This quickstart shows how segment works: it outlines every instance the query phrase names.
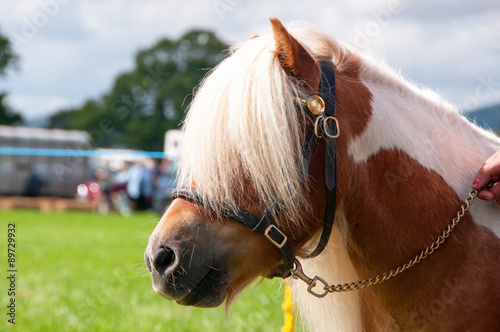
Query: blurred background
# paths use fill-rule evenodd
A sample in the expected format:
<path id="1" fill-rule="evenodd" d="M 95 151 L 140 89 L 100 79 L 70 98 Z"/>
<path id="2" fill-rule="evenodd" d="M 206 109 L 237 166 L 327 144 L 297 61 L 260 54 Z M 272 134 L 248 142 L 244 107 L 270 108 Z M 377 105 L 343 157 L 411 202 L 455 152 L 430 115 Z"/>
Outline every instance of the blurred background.
<path id="1" fill-rule="evenodd" d="M 75 197 L 82 201 L 102 201 L 91 206 L 103 212 L 114 209 L 123 202 L 130 202 L 130 209 L 154 209 L 160 214 L 169 200 L 164 186 L 174 186 L 175 161 L 183 135 L 177 132 L 195 87 L 209 70 L 223 59 L 229 44 L 246 40 L 251 34 L 269 31 L 268 17 L 279 17 L 285 24 L 298 20 L 315 24 L 327 32 L 356 46 L 363 51 L 384 59 L 411 81 L 434 90 L 479 124 L 496 132 L 500 129 L 500 2 L 494 0 L 464 1 L 410 1 L 398 0 L 358 1 L 264 1 L 218 0 L 201 2 L 168 0 L 125 1 L 53 0 L 9 2 L 2 0 L 0 18 L 0 124 L 18 128 L 0 127 L 0 153 L 2 160 L 0 175 L 0 195 L 49 196 Z M 55 149 L 59 151 L 44 151 L 39 149 Z"/>
<path id="2" fill-rule="evenodd" d="M 71 274 L 53 280 L 28 278 L 35 246 L 47 249 L 47 256 L 70 261 L 74 242 L 59 242 L 56 253 L 50 253 L 47 242 L 38 236 L 53 227 L 63 232 L 56 239 L 69 238 L 64 232 L 68 219 L 73 220 L 70 228 L 88 236 L 105 224 L 127 226 L 133 239 L 130 262 L 114 262 L 119 274 L 143 269 L 140 257 L 157 219 L 169 204 L 175 181 L 176 163 L 183 138 L 179 128 L 195 88 L 208 71 L 224 58 L 229 45 L 247 40 L 251 34 L 270 31 L 269 17 L 277 17 L 286 25 L 294 21 L 308 22 L 374 56 L 383 59 L 408 79 L 435 91 L 457 107 L 459 111 L 485 128 L 500 134 L 500 2 L 496 0 L 465 1 L 365 0 L 336 1 L 324 0 L 303 1 L 187 0 L 66 0 L 14 1 L 0 0 L 0 220 L 24 225 L 18 237 L 29 239 L 20 249 L 25 261 L 25 287 L 19 296 L 31 318 L 24 318 L 29 330 L 62 330 L 61 321 L 68 330 L 79 330 L 91 326 L 103 331 L 111 327 L 99 323 L 103 318 L 97 312 L 107 304 L 117 317 L 131 309 L 106 302 L 84 303 L 76 299 L 64 300 L 65 296 L 75 296 L 73 289 L 56 287 L 71 280 L 77 284 L 80 277 L 72 274 L 76 269 L 63 265 L 58 267 Z M 149 325 L 141 320 L 141 328 L 151 330 L 164 328 L 166 302 L 153 295 L 145 300 L 135 300 L 150 311 L 153 304 L 160 309 Z M 110 289 L 118 299 L 123 289 L 107 284 L 90 284 L 86 294 L 97 296 L 97 290 Z M 61 294 L 60 302 L 50 303 L 40 295 L 39 283 Z M 143 272 L 132 272 L 129 289 L 138 284 L 152 294 L 147 277 L 136 280 Z M 56 314 L 35 310 L 36 306 L 66 308 L 52 321 L 46 317 Z M 232 330 L 268 330 L 264 327 L 249 327 L 242 318 L 241 324 L 232 320 Z M 89 240 L 74 235 L 82 247 L 90 250 Z M 273 304 L 275 324 L 279 325 L 281 310 Z M 96 271 L 111 263 L 94 259 Z M 114 237 L 114 228 L 102 228 L 103 233 Z M 268 296 L 259 297 L 260 305 L 269 305 Z M 96 235 L 95 241 L 104 247 L 103 236 Z M 93 314 L 81 316 L 82 305 Z M 115 280 L 103 270 L 103 279 Z M 191 326 L 176 330 L 198 330 Z M 211 319 L 197 318 L 209 325 Z M 206 324 L 202 330 L 217 328 Z M 102 250 L 95 254 L 102 258 Z"/>

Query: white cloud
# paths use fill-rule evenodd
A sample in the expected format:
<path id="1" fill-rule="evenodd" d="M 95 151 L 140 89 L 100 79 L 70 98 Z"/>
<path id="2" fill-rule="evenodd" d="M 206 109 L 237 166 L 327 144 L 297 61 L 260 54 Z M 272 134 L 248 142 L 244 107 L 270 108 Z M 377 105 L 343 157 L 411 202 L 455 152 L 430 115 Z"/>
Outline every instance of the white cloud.
<path id="1" fill-rule="evenodd" d="M 16 110 L 20 108 L 31 111 L 27 114 L 30 119 L 39 119 L 48 116 L 52 114 L 54 110 L 61 109 L 68 106 L 70 102 L 67 98 L 63 98 L 58 95 L 40 94 L 41 95 L 31 94 L 26 95 L 20 94 L 14 94 L 9 96 L 7 102 L 11 105 L 15 105 L 14 108 Z M 43 105 L 42 107 L 39 105 Z"/>
<path id="2" fill-rule="evenodd" d="M 223 0 L 198 1 L 192 0 L 81 0 L 61 0 L 19 1 L 0 0 L 0 8 L 10 8 L 0 12 L 0 29 L 12 38 L 28 33 L 32 35 L 15 48 L 21 58 L 21 70 L 10 74 L 6 84 L 13 106 L 28 117 L 80 104 L 86 99 L 99 96 L 109 90 L 116 74 L 132 68 L 135 54 L 140 48 L 148 47 L 163 37 L 176 38 L 190 28 L 203 28 L 215 30 L 218 35 L 228 42 L 244 41 L 251 34 L 269 30 L 268 17 L 278 17 L 285 23 L 295 20 L 310 22 L 341 39 L 359 43 L 361 33 L 370 34 L 364 47 L 385 58 L 391 66 L 402 69 L 411 79 L 440 91 L 448 99 L 457 104 L 461 103 L 465 95 L 473 94 L 478 84 L 478 78 L 492 74 L 495 80 L 500 81 L 500 5 L 497 0 L 465 1 L 365 0 L 343 1 L 315 0 L 311 1 Z M 486 104 L 500 100 L 500 88 L 479 103 Z"/>

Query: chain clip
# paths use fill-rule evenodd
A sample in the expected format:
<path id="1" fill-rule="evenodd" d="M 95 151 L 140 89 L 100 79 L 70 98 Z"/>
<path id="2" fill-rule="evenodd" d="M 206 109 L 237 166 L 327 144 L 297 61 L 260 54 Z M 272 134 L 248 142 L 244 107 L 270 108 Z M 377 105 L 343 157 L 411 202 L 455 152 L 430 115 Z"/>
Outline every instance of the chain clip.
<path id="1" fill-rule="evenodd" d="M 318 298 L 322 298 L 326 296 L 329 292 L 329 286 L 327 282 L 322 278 L 318 276 L 311 278 L 306 275 L 303 271 L 302 267 L 299 261 L 295 258 L 294 264 L 294 268 L 290 269 L 291 274 L 294 279 L 299 279 L 305 282 L 308 286 L 307 291 L 311 294 Z M 323 288 L 323 292 L 317 292 L 313 289 L 317 286 L 318 281 L 322 283 L 324 287 Z"/>

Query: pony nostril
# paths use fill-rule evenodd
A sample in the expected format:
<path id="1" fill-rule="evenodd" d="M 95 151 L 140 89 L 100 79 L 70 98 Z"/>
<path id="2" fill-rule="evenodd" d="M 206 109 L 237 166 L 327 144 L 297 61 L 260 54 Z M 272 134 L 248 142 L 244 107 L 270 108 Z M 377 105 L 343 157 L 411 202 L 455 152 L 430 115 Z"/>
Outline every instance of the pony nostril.
<path id="1" fill-rule="evenodd" d="M 163 273 L 166 269 L 174 263 L 175 259 L 175 254 L 173 250 L 165 246 L 163 246 L 156 252 L 153 258 L 152 262 L 153 266 L 159 273 Z"/>

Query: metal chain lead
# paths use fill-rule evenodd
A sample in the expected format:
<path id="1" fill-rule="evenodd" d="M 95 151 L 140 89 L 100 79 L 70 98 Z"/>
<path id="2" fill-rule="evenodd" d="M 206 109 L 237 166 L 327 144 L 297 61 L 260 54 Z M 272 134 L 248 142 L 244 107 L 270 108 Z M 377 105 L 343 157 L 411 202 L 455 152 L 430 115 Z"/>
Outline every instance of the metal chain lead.
<path id="1" fill-rule="evenodd" d="M 301 265 L 297 260 L 295 263 L 295 268 L 291 270 L 292 277 L 296 279 L 301 279 L 309 285 L 308 292 L 317 297 L 324 297 L 329 293 L 353 291 L 379 284 L 412 267 L 426 258 L 444 243 L 461 219 L 469 209 L 477 196 L 478 190 L 474 190 L 469 193 L 469 197 L 465 200 L 457 214 L 440 236 L 418 255 L 407 263 L 395 269 L 377 276 L 365 280 L 342 284 L 333 285 L 329 285 L 321 278 L 317 276 L 311 279 L 304 274 Z M 317 281 L 320 281 L 325 286 L 320 294 L 314 290 Z"/>

